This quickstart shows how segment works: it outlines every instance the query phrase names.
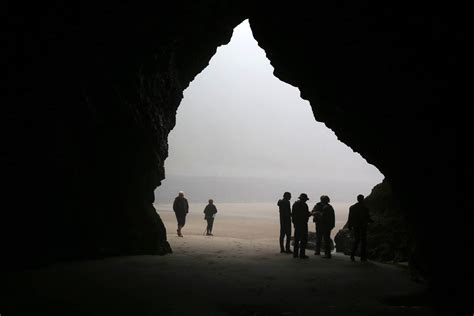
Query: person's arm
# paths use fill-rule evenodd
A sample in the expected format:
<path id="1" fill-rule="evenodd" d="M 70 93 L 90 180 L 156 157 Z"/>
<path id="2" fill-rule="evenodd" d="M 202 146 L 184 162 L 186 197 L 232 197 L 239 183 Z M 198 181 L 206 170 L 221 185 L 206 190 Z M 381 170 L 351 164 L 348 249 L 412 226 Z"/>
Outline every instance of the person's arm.
<path id="1" fill-rule="evenodd" d="M 348 219 L 346 225 L 351 231 L 353 227 L 353 210 L 352 205 L 349 209 Z"/>
<path id="2" fill-rule="evenodd" d="M 331 206 L 331 227 L 334 228 L 335 226 L 335 212 L 333 208 Z"/>
<path id="3" fill-rule="evenodd" d="M 188 213 L 189 211 L 189 205 L 187 199 L 183 200 L 185 201 L 185 213 Z"/>

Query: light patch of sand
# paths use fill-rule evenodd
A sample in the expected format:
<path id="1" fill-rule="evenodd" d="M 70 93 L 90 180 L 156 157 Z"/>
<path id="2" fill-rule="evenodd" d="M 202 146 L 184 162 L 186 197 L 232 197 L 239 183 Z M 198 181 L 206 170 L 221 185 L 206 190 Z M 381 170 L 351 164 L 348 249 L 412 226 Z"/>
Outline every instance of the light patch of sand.
<path id="1" fill-rule="evenodd" d="M 265 218 L 249 218 L 240 216 L 224 215 L 217 215 L 214 222 L 213 233 L 215 236 L 236 238 L 250 240 L 275 240 L 278 244 L 279 232 L 279 222 L 277 219 Z M 186 217 L 186 223 L 182 231 L 183 235 L 203 236 L 206 231 L 207 222 L 204 218 L 204 215 L 193 213 L 189 213 Z M 161 217 L 170 236 L 176 236 L 177 222 L 174 212 L 158 212 Z"/>

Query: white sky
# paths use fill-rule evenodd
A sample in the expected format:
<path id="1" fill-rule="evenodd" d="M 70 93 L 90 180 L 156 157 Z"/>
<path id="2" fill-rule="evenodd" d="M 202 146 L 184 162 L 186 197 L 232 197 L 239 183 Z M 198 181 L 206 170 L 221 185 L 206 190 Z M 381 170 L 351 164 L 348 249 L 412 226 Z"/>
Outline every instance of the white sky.
<path id="1" fill-rule="evenodd" d="M 273 68 L 253 37 L 247 20 L 234 29 L 234 34 L 229 45 L 220 47 L 207 68 L 202 71 L 184 92 L 184 98 L 177 112 L 177 124 L 169 135 L 169 156 L 165 163 L 167 177 L 174 175 L 277 179 L 302 179 L 319 181 L 334 181 L 347 184 L 347 190 L 368 194 L 373 186 L 382 181 L 383 175 L 373 166 L 368 164 L 363 158 L 337 139 L 333 132 L 323 124 L 315 121 L 309 102 L 300 98 L 298 89 L 281 81 L 273 75 Z"/>

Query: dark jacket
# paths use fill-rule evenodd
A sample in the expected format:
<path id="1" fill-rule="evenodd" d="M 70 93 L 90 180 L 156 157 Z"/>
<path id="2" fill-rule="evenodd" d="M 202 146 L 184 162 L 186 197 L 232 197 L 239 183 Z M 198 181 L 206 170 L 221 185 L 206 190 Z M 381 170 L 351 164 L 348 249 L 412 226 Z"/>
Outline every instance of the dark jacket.
<path id="1" fill-rule="evenodd" d="M 281 221 L 282 220 L 291 222 L 291 210 L 290 201 L 286 199 L 280 199 L 277 204 L 279 207 L 279 212 Z"/>
<path id="2" fill-rule="evenodd" d="M 173 209 L 175 213 L 183 215 L 188 213 L 189 207 L 187 199 L 183 197 L 179 197 L 179 196 L 175 198 L 173 205 Z"/>
<path id="3" fill-rule="evenodd" d="M 363 203 L 357 202 L 357 203 L 351 206 L 350 205 L 347 226 L 347 227 L 351 229 L 352 228 L 366 227 L 368 223 L 373 222 L 370 216 L 369 210 Z"/>
<path id="4" fill-rule="evenodd" d="M 329 229 L 329 230 L 335 227 L 335 213 L 333 207 L 329 204 L 327 204 L 322 207 L 322 214 L 321 225 L 323 229 Z"/>
<path id="5" fill-rule="evenodd" d="M 213 204 L 208 204 L 205 208 L 203 212 L 205 215 L 205 217 L 203 218 L 208 219 L 213 218 L 213 215 L 217 213 L 217 209 L 215 205 Z"/>
<path id="6" fill-rule="evenodd" d="M 313 222 L 314 222 L 319 226 L 320 222 L 321 224 L 322 217 L 322 213 L 323 203 L 321 202 L 317 202 L 313 208 L 313 210 L 312 211 L 316 213 L 313 216 Z"/>
<path id="7" fill-rule="evenodd" d="M 291 215 L 292 219 L 294 225 L 298 225 L 307 224 L 309 218 L 311 214 L 310 215 L 309 209 L 307 204 L 301 200 L 297 200 L 293 205 L 292 207 L 292 211 Z"/>

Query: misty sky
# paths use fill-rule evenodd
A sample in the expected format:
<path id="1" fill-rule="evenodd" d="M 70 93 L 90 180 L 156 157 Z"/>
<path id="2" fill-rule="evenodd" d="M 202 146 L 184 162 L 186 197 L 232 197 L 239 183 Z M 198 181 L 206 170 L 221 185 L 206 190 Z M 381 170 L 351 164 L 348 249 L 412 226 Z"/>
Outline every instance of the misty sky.
<path id="1" fill-rule="evenodd" d="M 193 176 L 275 179 L 289 181 L 296 179 L 337 182 L 351 192 L 368 194 L 373 186 L 383 180 L 383 175 L 373 166 L 368 164 L 361 156 L 339 141 L 332 131 L 323 124 L 315 121 L 309 102 L 300 98 L 298 89 L 279 80 L 273 74 L 273 68 L 252 35 L 248 20 L 235 28 L 230 44 L 219 48 L 207 67 L 199 74 L 185 91 L 183 100 L 178 108 L 176 125 L 169 135 L 169 156 L 165 162 L 166 174 L 167 178 L 178 175 Z M 162 189 L 166 189 L 166 179 L 162 185 Z"/>

